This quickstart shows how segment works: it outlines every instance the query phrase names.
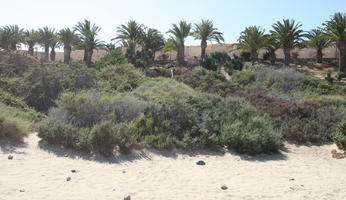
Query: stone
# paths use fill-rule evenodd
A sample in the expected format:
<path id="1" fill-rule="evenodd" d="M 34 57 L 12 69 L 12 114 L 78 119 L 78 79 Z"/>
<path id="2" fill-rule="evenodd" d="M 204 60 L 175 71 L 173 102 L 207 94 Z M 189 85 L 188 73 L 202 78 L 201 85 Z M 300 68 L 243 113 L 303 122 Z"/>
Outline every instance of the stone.
<path id="1" fill-rule="evenodd" d="M 18 190 L 21 192 L 25 192 L 25 190 L 23 189 Z"/>
<path id="2" fill-rule="evenodd" d="M 131 200 L 131 196 L 129 195 L 128 195 L 124 197 L 124 200 Z"/>
<path id="3" fill-rule="evenodd" d="M 8 157 L 9 160 L 12 160 L 13 158 L 12 154 L 11 156 L 10 154 Z"/>
<path id="4" fill-rule="evenodd" d="M 195 164 L 200 165 L 206 165 L 206 163 L 202 160 L 199 161 Z"/>
<path id="5" fill-rule="evenodd" d="M 291 181 L 292 181 L 296 180 L 293 178 L 288 179 Z"/>
<path id="6" fill-rule="evenodd" d="M 71 170 L 72 173 L 76 173 L 78 171 L 74 169 Z"/>
<path id="7" fill-rule="evenodd" d="M 225 185 L 221 185 L 221 189 L 223 190 L 227 190 L 229 188 Z"/>
<path id="8" fill-rule="evenodd" d="M 125 169 L 124 171 L 123 169 L 122 173 L 126 173 Z"/>
<path id="9" fill-rule="evenodd" d="M 343 159 L 345 157 L 344 154 L 340 153 L 336 153 L 335 156 L 336 159 Z"/>
<path id="10" fill-rule="evenodd" d="M 66 181 L 70 181 L 71 179 L 71 177 L 67 177 L 66 180 Z"/>
<path id="11" fill-rule="evenodd" d="M 331 152 L 331 154 L 336 154 L 337 153 L 336 149 L 333 149 Z"/>

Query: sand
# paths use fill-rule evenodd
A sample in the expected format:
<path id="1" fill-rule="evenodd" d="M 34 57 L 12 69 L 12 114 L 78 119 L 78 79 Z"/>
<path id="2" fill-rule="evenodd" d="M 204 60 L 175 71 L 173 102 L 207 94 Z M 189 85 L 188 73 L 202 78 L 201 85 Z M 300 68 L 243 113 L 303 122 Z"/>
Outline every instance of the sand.
<path id="1" fill-rule="evenodd" d="M 131 195 L 131 200 L 170 199 L 184 200 L 189 199 L 199 200 L 232 199 L 315 199 L 340 199 L 346 199 L 346 159 L 337 160 L 331 157 L 330 151 L 337 147 L 333 145 L 315 146 L 298 146 L 287 144 L 285 149 L 279 154 L 250 157 L 228 152 L 216 152 L 202 151 L 195 154 L 185 154 L 179 151 L 159 152 L 145 150 L 134 153 L 130 155 L 111 158 L 104 158 L 98 155 L 92 157 L 86 154 L 42 143 L 36 135 L 32 134 L 26 140 L 26 145 L 12 145 L 5 141 L 0 141 L 0 200 L 108 200 L 123 199 L 125 195 Z M 206 166 L 195 165 L 198 160 L 205 160 Z M 228 186 L 227 190 L 220 190 L 222 183 Z M 8 160 L 9 153 L 14 156 L 13 160 Z M 76 169 L 78 173 L 71 173 L 72 169 Z M 66 177 L 71 177 L 71 181 L 66 181 Z"/>

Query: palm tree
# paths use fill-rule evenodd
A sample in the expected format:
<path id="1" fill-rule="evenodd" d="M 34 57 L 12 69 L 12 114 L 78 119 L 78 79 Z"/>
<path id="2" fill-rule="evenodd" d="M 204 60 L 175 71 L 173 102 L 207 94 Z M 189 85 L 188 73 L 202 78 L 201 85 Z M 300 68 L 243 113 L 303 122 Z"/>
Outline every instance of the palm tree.
<path id="1" fill-rule="evenodd" d="M 215 41 L 219 43 L 224 42 L 223 34 L 222 33 L 217 31 L 218 29 L 214 27 L 214 25 L 212 21 L 210 20 L 204 20 L 202 19 L 201 23 L 195 24 L 193 35 L 194 36 L 196 40 L 201 40 L 201 57 L 202 59 L 205 57 L 207 45 L 207 41 Z"/>
<path id="2" fill-rule="evenodd" d="M 340 54 L 339 61 L 339 71 L 342 72 L 346 73 L 346 18 L 345 13 L 341 13 L 339 12 L 334 14 L 330 20 L 322 24 L 324 25 L 328 35 L 330 36 L 331 40 L 336 42 L 336 45 L 339 51 L 339 56 Z"/>
<path id="3" fill-rule="evenodd" d="M 135 54 L 137 46 L 141 43 L 143 37 L 144 31 L 143 32 L 144 26 L 140 24 L 133 20 L 132 20 L 127 23 L 128 24 L 123 24 L 118 27 L 117 28 L 117 36 L 111 40 L 117 40 L 121 42 L 124 47 L 127 47 L 127 53 L 126 53 L 128 60 L 132 63 L 134 63 L 136 59 Z"/>
<path id="4" fill-rule="evenodd" d="M 8 50 L 10 46 L 10 33 L 9 31 L 2 28 L 0 30 L 0 47 L 5 50 Z"/>
<path id="5" fill-rule="evenodd" d="M 60 41 L 64 46 L 64 63 L 68 64 L 70 62 L 71 56 L 72 46 L 76 43 L 78 39 L 74 32 L 70 28 L 66 28 L 59 31 L 61 32 L 58 33 L 58 37 Z"/>
<path id="6" fill-rule="evenodd" d="M 7 34 L 8 46 L 9 44 L 8 48 L 12 50 L 17 50 L 18 45 L 22 42 L 24 41 L 24 30 L 18 27 L 20 26 L 16 25 L 8 25 L 3 28 L 5 33 Z"/>
<path id="7" fill-rule="evenodd" d="M 181 21 L 180 20 L 179 25 L 173 24 L 171 29 L 167 32 L 174 36 L 176 42 L 179 43 L 178 56 L 178 63 L 180 64 L 184 64 L 184 48 L 185 48 L 184 44 L 185 40 L 190 34 L 191 27 L 191 23 L 187 23 L 186 21 Z"/>
<path id="8" fill-rule="evenodd" d="M 316 49 L 317 53 L 317 63 L 322 63 L 322 56 L 323 58 L 322 50 L 327 47 L 331 45 L 331 41 L 332 42 L 330 38 L 323 30 L 319 29 L 314 29 L 307 33 L 306 37 L 310 40 L 306 42 L 308 47 Z"/>
<path id="9" fill-rule="evenodd" d="M 145 28 L 145 29 L 142 36 L 141 43 L 142 49 L 146 58 L 147 58 L 147 63 L 149 63 L 153 61 L 155 57 L 155 53 L 160 50 L 164 47 L 165 41 L 163 35 L 158 30 L 151 28 Z"/>
<path id="10" fill-rule="evenodd" d="M 275 65 L 276 57 L 275 51 L 279 49 L 281 45 L 277 38 L 276 38 L 271 35 L 267 35 L 266 42 L 265 40 L 264 48 L 266 49 L 268 56 L 269 54 L 269 60 L 270 58 L 271 65 Z"/>
<path id="11" fill-rule="evenodd" d="M 250 26 L 245 29 L 241 34 L 238 40 L 239 44 L 238 43 L 238 48 L 245 51 L 249 51 L 251 54 L 251 58 L 253 65 L 258 59 L 258 55 L 259 49 L 265 46 L 266 38 L 267 37 L 264 33 L 265 31 L 263 28 L 255 26 Z"/>
<path id="12" fill-rule="evenodd" d="M 47 61 L 49 60 L 49 48 L 51 45 L 52 41 L 54 38 L 55 30 L 51 28 L 47 27 L 43 27 L 38 30 L 39 36 L 39 42 L 44 48 L 45 49 L 44 52 L 45 53 L 44 60 Z"/>
<path id="13" fill-rule="evenodd" d="M 38 33 L 36 31 L 32 29 L 32 30 L 28 31 L 30 30 L 25 31 L 25 40 L 24 38 L 25 43 L 28 47 L 28 53 L 30 56 L 34 56 L 34 47 L 35 45 L 38 41 Z"/>
<path id="14" fill-rule="evenodd" d="M 296 21 L 294 20 L 284 19 L 282 22 L 278 21 L 274 24 L 273 23 L 272 28 L 275 30 L 270 31 L 280 42 L 284 52 L 284 65 L 288 66 L 290 62 L 290 52 L 294 47 L 298 46 L 302 40 L 303 35 L 304 37 L 303 30 L 300 29 L 302 25 L 302 24 L 294 22 Z"/>
<path id="15" fill-rule="evenodd" d="M 56 33 L 55 32 L 54 36 L 51 41 L 50 46 L 51 50 L 50 55 L 50 60 L 54 62 L 55 60 L 55 58 L 56 54 L 55 49 L 59 47 L 60 45 L 59 39 Z"/>
<path id="16" fill-rule="evenodd" d="M 75 25 L 74 30 L 79 32 L 78 37 L 79 35 L 80 42 L 80 46 L 85 49 L 84 50 L 84 57 L 83 59 L 86 63 L 88 67 L 89 65 L 90 67 L 94 48 L 95 50 L 104 46 L 104 42 L 98 39 L 97 36 L 101 28 L 100 28 L 94 24 L 91 24 L 91 22 L 85 19 L 84 22 L 78 22 L 76 26 Z"/>

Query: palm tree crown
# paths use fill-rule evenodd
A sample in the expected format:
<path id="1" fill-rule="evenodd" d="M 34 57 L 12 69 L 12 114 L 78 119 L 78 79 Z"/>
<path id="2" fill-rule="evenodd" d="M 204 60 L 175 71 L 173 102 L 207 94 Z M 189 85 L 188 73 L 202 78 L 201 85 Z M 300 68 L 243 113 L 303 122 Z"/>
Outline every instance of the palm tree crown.
<path id="1" fill-rule="evenodd" d="M 239 43 L 238 48 L 243 50 L 248 51 L 251 53 L 252 62 L 254 63 L 258 58 L 258 53 L 259 49 L 265 46 L 266 38 L 265 31 L 263 28 L 256 26 L 249 26 L 251 27 L 247 27 L 241 34 L 238 40 Z"/>
<path id="2" fill-rule="evenodd" d="M 45 58 L 44 56 L 45 61 L 48 61 L 49 55 L 49 48 L 51 45 L 53 38 L 54 40 L 55 34 L 55 29 L 54 29 L 47 27 L 43 27 L 38 30 L 39 38 L 39 42 L 45 49 Z"/>
<path id="3" fill-rule="evenodd" d="M 278 21 L 274 24 L 273 23 L 272 28 L 275 29 L 271 31 L 272 35 L 278 39 L 279 40 L 284 51 L 285 57 L 285 62 L 284 60 L 285 65 L 289 65 L 290 59 L 290 50 L 297 46 L 303 41 L 302 39 L 304 36 L 304 31 L 300 29 L 302 25 L 302 24 L 294 22 L 296 21 L 294 20 L 284 19 L 282 22 Z"/>
<path id="4" fill-rule="evenodd" d="M 207 41 L 215 41 L 219 43 L 224 42 L 223 34 L 221 32 L 217 31 L 218 29 L 214 27 L 214 25 L 212 21 L 210 20 L 204 20 L 202 19 L 201 23 L 195 24 L 193 35 L 197 40 L 201 40 L 201 56 L 202 58 L 205 57 L 205 50 L 207 46 Z"/>
<path id="5" fill-rule="evenodd" d="M 187 23 L 186 21 L 181 21 L 180 20 L 179 25 L 173 24 L 171 29 L 167 32 L 171 34 L 172 34 L 176 41 L 180 44 L 178 52 L 178 62 L 179 64 L 183 64 L 184 62 L 184 48 L 185 48 L 184 44 L 186 37 L 188 37 L 190 34 L 191 27 L 191 23 Z"/>

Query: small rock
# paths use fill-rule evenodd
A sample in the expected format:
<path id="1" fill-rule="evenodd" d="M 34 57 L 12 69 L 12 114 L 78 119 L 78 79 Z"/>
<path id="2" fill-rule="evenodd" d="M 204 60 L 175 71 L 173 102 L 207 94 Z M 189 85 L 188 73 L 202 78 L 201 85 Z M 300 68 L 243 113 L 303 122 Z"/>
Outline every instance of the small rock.
<path id="1" fill-rule="evenodd" d="M 207 164 L 203 161 L 201 160 L 196 163 L 198 165 L 203 165 Z"/>
<path id="2" fill-rule="evenodd" d="M 337 152 L 336 148 L 335 150 L 334 148 L 331 152 L 331 154 L 336 154 Z"/>
<path id="3" fill-rule="evenodd" d="M 123 169 L 122 173 L 126 173 L 125 169 L 124 171 Z"/>
<path id="4" fill-rule="evenodd" d="M 288 179 L 291 181 L 292 181 L 296 180 L 293 178 Z"/>
<path id="5" fill-rule="evenodd" d="M 336 153 L 335 156 L 336 159 L 343 159 L 345 157 L 344 154 L 340 153 Z"/>
<path id="6" fill-rule="evenodd" d="M 72 173 L 76 173 L 78 171 L 74 169 L 71 170 Z"/>
<path id="7" fill-rule="evenodd" d="M 18 190 L 21 192 L 25 192 L 25 190 L 23 189 Z"/>
<path id="8" fill-rule="evenodd" d="M 125 197 L 124 196 L 124 200 L 131 200 L 131 196 L 129 195 Z"/>
<path id="9" fill-rule="evenodd" d="M 11 156 L 10 154 L 8 157 L 9 160 L 12 160 L 13 158 L 12 154 Z"/>
<path id="10" fill-rule="evenodd" d="M 64 157 L 68 157 L 68 154 L 64 154 Z"/>
<path id="11" fill-rule="evenodd" d="M 71 177 L 67 177 L 66 180 L 66 181 L 70 181 L 71 179 Z"/>
<path id="12" fill-rule="evenodd" d="M 223 190 L 227 190 L 229 188 L 225 185 L 221 185 L 221 189 Z"/>

